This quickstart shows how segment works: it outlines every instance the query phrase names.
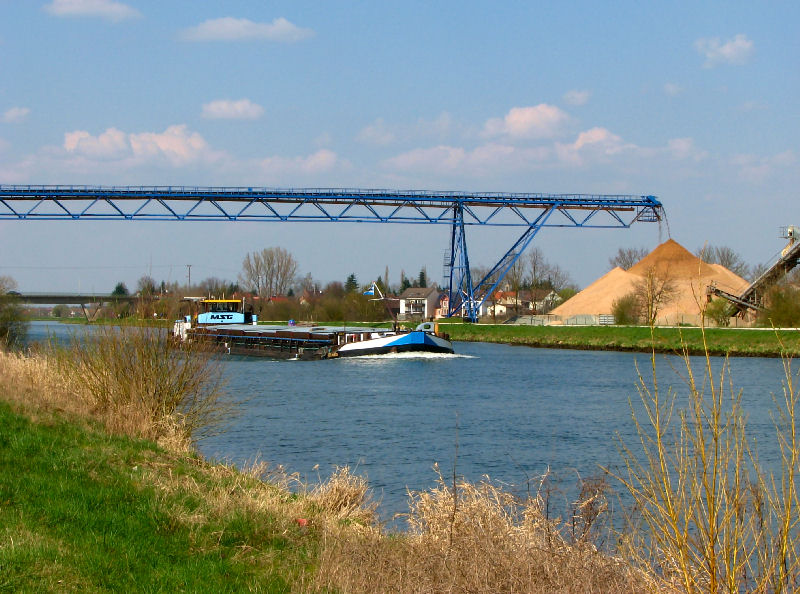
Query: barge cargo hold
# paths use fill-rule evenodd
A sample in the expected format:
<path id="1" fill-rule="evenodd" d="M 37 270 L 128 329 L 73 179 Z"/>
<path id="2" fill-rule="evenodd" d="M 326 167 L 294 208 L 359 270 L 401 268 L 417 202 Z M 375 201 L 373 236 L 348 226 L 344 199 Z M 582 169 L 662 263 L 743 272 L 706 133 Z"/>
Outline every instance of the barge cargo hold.
<path id="1" fill-rule="evenodd" d="M 186 328 L 187 322 L 177 321 L 175 335 L 183 340 L 197 341 L 210 344 L 234 355 L 253 355 L 275 358 L 308 360 L 393 353 L 416 352 L 453 353 L 453 349 L 447 335 L 435 333 L 434 323 L 420 324 L 415 330 L 409 331 L 359 327 L 299 326 L 279 326 L 235 324 L 205 325 Z"/>

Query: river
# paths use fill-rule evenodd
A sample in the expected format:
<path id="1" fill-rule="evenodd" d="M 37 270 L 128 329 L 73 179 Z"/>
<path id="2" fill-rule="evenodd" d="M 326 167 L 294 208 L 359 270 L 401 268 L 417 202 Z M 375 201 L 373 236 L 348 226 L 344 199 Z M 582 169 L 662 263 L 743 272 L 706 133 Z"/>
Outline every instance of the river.
<path id="1" fill-rule="evenodd" d="M 634 445 L 636 437 L 628 402 L 637 403 L 637 363 L 647 378 L 652 376 L 648 354 L 545 349 L 481 343 L 455 343 L 456 355 L 395 355 L 320 361 L 276 361 L 259 358 L 229 357 L 224 365 L 230 391 L 242 402 L 241 413 L 224 434 L 203 440 L 198 447 L 205 456 L 241 465 L 260 459 L 298 473 L 302 479 L 314 481 L 329 476 L 336 466 L 347 465 L 369 480 L 384 520 L 407 510 L 407 490 L 429 489 L 436 482 L 435 463 L 447 477 L 454 471 L 472 481 L 487 475 L 516 491 L 525 492 L 530 479 L 536 487 L 536 479 L 550 469 L 561 483 L 575 484 L 577 479 L 598 475 L 600 466 L 619 469 L 621 463 L 617 436 Z M 783 374 L 779 358 L 736 358 L 731 360 L 732 377 L 748 415 L 748 433 L 758 438 L 762 464 L 775 462 L 772 394 L 781 395 Z M 657 356 L 660 387 L 672 386 L 685 395 L 685 369 L 680 358 Z M 50 331 L 65 333 L 63 325 L 33 324 L 30 337 L 35 340 Z M 702 358 L 692 360 L 702 382 Z M 718 373 L 722 360 L 715 357 L 713 365 Z"/>

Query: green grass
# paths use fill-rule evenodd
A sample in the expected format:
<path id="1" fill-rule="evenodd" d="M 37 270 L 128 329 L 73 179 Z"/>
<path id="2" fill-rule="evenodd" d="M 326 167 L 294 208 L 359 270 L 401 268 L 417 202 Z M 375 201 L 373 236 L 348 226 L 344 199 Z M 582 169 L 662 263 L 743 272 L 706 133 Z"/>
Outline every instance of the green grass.
<path id="1" fill-rule="evenodd" d="M 225 478 L 203 472 L 205 463 L 194 457 L 169 454 L 148 441 L 106 435 L 102 430 L 56 418 L 38 424 L 16 413 L 7 404 L 0 401 L 0 591 L 246 591 L 289 592 L 291 579 L 312 569 L 315 546 L 313 536 L 278 521 L 267 512 L 232 506 L 221 511 L 190 490 L 157 488 L 152 478 L 162 472 L 172 485 L 182 479 L 211 489 Z"/>
<path id="2" fill-rule="evenodd" d="M 440 329 L 450 334 L 451 340 L 462 341 L 493 342 L 541 347 L 587 349 L 597 350 L 650 351 L 655 344 L 656 351 L 669 352 L 681 352 L 683 343 L 690 352 L 698 354 L 703 352 L 703 336 L 700 328 L 693 327 L 677 328 L 655 328 L 652 340 L 649 327 L 599 326 L 531 326 L 440 323 Z M 726 354 L 738 356 L 777 356 L 782 353 L 793 356 L 800 354 L 800 332 L 790 330 L 776 331 L 769 329 L 731 329 L 715 328 L 704 331 L 710 354 Z"/>

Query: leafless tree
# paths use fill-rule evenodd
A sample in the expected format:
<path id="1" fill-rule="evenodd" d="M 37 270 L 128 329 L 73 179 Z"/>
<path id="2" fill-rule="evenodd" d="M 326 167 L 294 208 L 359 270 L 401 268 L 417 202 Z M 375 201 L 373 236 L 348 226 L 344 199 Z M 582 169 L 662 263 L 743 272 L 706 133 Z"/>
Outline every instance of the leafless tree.
<path id="1" fill-rule="evenodd" d="M 532 288 L 538 288 L 549 282 L 550 275 L 552 271 L 552 266 L 547 260 L 542 250 L 538 247 L 534 247 L 529 252 L 527 257 L 528 273 L 528 279 Z"/>
<path id="2" fill-rule="evenodd" d="M 219 297 L 226 296 L 230 297 L 238 289 L 235 283 L 216 277 L 208 277 L 201 281 L 197 286 L 201 290 L 203 295 Z"/>
<path id="3" fill-rule="evenodd" d="M 486 266 L 471 266 L 470 273 L 473 284 L 480 282 L 483 278 L 487 276 L 491 269 Z M 496 281 L 498 277 L 498 273 L 496 272 L 486 281 L 491 285 Z"/>
<path id="4" fill-rule="evenodd" d="M 312 296 L 320 292 L 320 288 L 318 283 L 312 277 L 311 273 L 306 273 L 306 275 L 297 281 L 299 292 L 301 294 L 306 294 Z"/>
<path id="5" fill-rule="evenodd" d="M 557 293 L 566 287 L 571 283 L 571 279 L 569 273 L 556 264 L 551 264 L 548 279 L 553 291 Z"/>
<path id="6" fill-rule="evenodd" d="M 17 288 L 17 284 L 15 280 L 8 276 L 0 276 L 0 295 L 3 295 Z"/>
<path id="7" fill-rule="evenodd" d="M 142 295 L 147 295 L 147 296 L 155 294 L 157 292 L 157 288 L 155 280 L 149 275 L 144 275 L 138 279 L 137 284 L 137 292 Z"/>
<path id="8" fill-rule="evenodd" d="M 267 297 L 286 294 L 294 281 L 297 270 L 297 263 L 293 256 L 285 249 L 278 247 L 263 248 L 260 252 L 248 253 L 243 261 L 242 270 L 239 276 L 239 281 L 246 290 L 253 292 L 260 296 Z"/>
<path id="9" fill-rule="evenodd" d="M 630 268 L 643 258 L 648 255 L 649 251 L 643 247 L 632 247 L 630 248 L 619 248 L 616 255 L 609 259 L 609 264 L 611 268 L 619 267 L 625 270 Z"/>
<path id="10" fill-rule="evenodd" d="M 654 325 L 661 310 L 675 298 L 677 291 L 673 280 L 668 270 L 657 271 L 655 267 L 650 267 L 643 278 L 635 283 L 633 293 L 636 297 L 643 320 L 647 325 Z"/>
<path id="11" fill-rule="evenodd" d="M 518 259 L 506 274 L 506 279 L 511 290 L 515 294 L 514 301 L 515 310 L 519 310 L 519 294 L 521 289 L 525 286 L 526 282 L 525 266 L 522 260 Z"/>
<path id="12" fill-rule="evenodd" d="M 695 255 L 705 262 L 711 264 L 718 264 L 723 266 L 738 275 L 744 278 L 751 278 L 751 271 L 750 267 L 743 259 L 740 255 L 731 248 L 726 246 L 720 246 L 706 245 L 696 251 Z"/>

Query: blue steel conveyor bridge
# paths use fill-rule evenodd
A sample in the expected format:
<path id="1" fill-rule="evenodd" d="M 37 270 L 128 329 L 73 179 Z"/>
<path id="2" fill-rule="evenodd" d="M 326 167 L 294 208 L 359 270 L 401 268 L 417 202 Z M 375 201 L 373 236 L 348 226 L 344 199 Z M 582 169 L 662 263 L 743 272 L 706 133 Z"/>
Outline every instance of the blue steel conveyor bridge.
<path id="1" fill-rule="evenodd" d="M 460 315 L 475 321 L 482 306 L 542 227 L 607 228 L 626 228 L 637 222 L 657 222 L 663 219 L 663 206 L 654 196 L 520 193 L 484 193 L 405 191 L 370 189 L 281 189 L 249 187 L 126 186 L 118 187 L 60 185 L 0 185 L 0 220 L 84 220 L 315 222 L 442 224 L 451 225 L 450 243 L 445 260 L 446 274 L 449 278 L 449 316 Z M 522 233 L 508 251 L 482 279 L 472 282 L 465 229 L 470 226 L 497 226 L 523 228 Z"/>

